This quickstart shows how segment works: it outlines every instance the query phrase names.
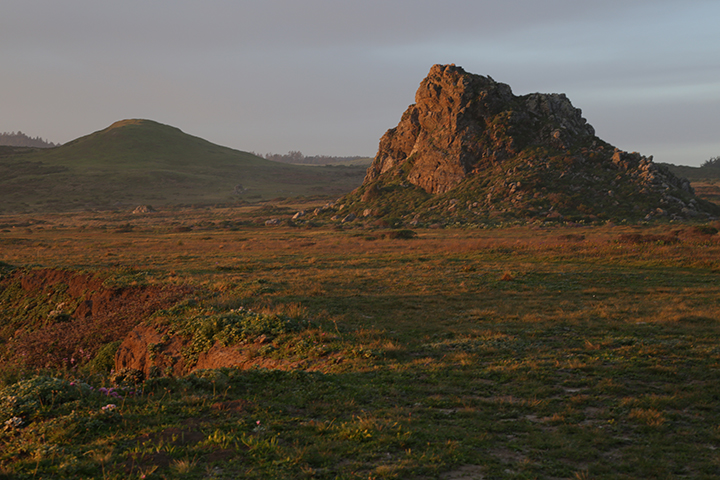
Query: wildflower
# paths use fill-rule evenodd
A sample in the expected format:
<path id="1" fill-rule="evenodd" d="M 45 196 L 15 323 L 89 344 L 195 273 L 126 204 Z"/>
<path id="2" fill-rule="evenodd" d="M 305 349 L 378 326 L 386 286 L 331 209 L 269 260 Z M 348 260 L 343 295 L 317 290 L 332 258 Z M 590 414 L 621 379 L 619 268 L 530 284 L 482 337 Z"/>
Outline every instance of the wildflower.
<path id="1" fill-rule="evenodd" d="M 109 404 L 103 407 L 102 408 L 103 411 L 111 411 L 118 407 L 114 404 Z"/>

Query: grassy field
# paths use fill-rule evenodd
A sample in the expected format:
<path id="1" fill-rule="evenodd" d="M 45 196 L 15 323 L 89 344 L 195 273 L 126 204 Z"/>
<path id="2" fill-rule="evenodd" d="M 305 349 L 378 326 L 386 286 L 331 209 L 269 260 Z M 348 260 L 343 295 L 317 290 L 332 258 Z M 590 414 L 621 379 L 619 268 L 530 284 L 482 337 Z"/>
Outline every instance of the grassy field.
<path id="1" fill-rule="evenodd" d="M 170 210 L 144 215 L 88 213 L 0 216 L 0 264 L 5 279 L 1 310 L 0 478 L 316 478 L 320 479 L 669 478 L 716 478 L 720 467 L 720 304 L 720 239 L 712 227 L 675 224 L 648 226 L 525 227 L 479 230 L 428 229 L 404 234 L 353 223 L 342 226 L 264 226 L 266 218 L 290 215 L 306 205 Z M 126 289 L 183 288 L 182 297 L 137 322 L 198 338 L 193 322 L 218 322 L 254 312 L 286 322 L 259 347 L 243 331 L 223 340 L 239 349 L 251 349 L 257 365 L 273 360 L 279 368 L 224 368 L 177 376 L 157 376 L 137 384 L 109 373 L 108 349 L 81 338 L 72 362 L 35 370 L 19 346 L 32 329 L 6 326 L 19 318 L 38 329 L 58 320 L 69 337 L 76 319 L 51 320 L 66 290 L 43 290 L 22 308 L 18 281 L 8 282 L 15 275 L 50 268 L 100 276 L 103 285 Z M 217 329 L 204 339 L 221 339 Z"/>

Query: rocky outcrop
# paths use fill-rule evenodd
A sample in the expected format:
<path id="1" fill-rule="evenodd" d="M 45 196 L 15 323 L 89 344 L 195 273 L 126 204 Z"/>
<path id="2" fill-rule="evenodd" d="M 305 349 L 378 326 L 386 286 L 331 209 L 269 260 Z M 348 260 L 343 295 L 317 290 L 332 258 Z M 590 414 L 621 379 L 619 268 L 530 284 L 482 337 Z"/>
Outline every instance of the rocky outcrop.
<path id="1" fill-rule="evenodd" d="M 132 212 L 134 214 L 143 214 L 156 212 L 156 210 L 150 205 L 140 205 L 135 208 Z"/>
<path id="2" fill-rule="evenodd" d="M 346 206 L 343 217 L 352 213 L 361 218 L 369 215 L 401 217 L 404 223 L 436 222 L 443 217 L 463 222 L 480 222 L 497 218 L 620 218 L 647 219 L 659 216 L 682 218 L 718 215 L 718 208 L 713 204 L 696 199 L 688 181 L 676 177 L 666 168 L 639 154 L 620 151 L 597 137 L 593 128 L 564 94 L 532 94 L 516 97 L 509 86 L 485 76 L 470 74 L 455 65 L 434 65 L 418 89 L 414 103 L 405 111 L 399 123 L 381 138 L 378 151 L 361 187 L 337 203 Z"/>
<path id="3" fill-rule="evenodd" d="M 459 184 L 470 174 L 480 169 L 488 168 L 516 155 L 528 144 L 544 144 L 563 147 L 579 140 L 590 139 L 594 136 L 594 130 L 563 94 L 534 94 L 516 98 L 508 85 L 496 82 L 490 77 L 468 74 L 461 67 L 435 65 L 421 83 L 416 95 L 416 103 L 408 108 L 397 127 L 389 130 L 381 139 L 378 153 L 366 176 L 365 183 L 372 182 L 385 173 L 401 167 L 405 170 L 408 182 L 420 187 L 429 193 L 445 193 Z"/>

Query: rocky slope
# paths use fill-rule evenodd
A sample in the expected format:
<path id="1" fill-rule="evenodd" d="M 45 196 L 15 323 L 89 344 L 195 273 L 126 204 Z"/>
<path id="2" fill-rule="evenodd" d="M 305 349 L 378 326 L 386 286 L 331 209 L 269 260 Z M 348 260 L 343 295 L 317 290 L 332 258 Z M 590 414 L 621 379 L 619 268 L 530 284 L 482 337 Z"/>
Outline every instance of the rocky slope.
<path id="1" fill-rule="evenodd" d="M 696 197 L 688 181 L 675 176 L 664 166 L 653 163 L 652 158 L 619 150 L 595 136 L 595 132 L 564 94 L 544 94 L 514 95 L 509 86 L 487 77 L 468 73 L 455 65 L 435 65 L 421 83 L 416 95 L 416 102 L 405 111 L 397 127 L 391 129 L 381 138 L 378 152 L 361 186 L 331 208 L 336 218 L 359 217 L 382 217 L 395 224 L 482 223 L 508 219 L 531 220 L 568 220 L 680 218 L 707 218 L 719 214 L 719 207 Z"/>

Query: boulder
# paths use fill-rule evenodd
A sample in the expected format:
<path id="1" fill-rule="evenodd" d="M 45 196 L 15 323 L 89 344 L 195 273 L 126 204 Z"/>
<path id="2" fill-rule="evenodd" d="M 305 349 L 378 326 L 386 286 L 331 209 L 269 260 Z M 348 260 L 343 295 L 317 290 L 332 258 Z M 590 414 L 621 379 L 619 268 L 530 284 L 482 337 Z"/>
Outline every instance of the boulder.
<path id="1" fill-rule="evenodd" d="M 157 211 L 150 205 L 140 205 L 142 206 L 138 206 L 131 212 L 134 214 L 142 214 L 154 212 Z"/>

